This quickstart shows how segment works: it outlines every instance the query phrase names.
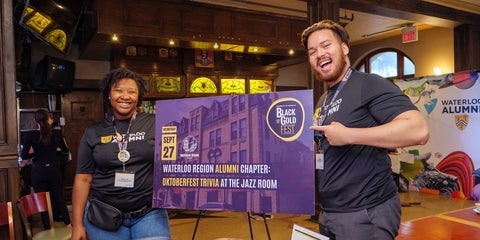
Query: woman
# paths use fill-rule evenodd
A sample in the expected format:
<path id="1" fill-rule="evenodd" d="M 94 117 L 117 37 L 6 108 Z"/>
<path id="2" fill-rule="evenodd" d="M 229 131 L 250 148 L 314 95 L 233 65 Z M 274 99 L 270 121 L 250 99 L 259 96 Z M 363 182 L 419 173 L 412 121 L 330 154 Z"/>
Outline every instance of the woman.
<path id="1" fill-rule="evenodd" d="M 144 82 L 141 76 L 125 68 L 112 70 L 101 82 L 100 86 L 103 96 L 104 102 L 109 114 L 102 122 L 93 125 L 86 129 L 79 146 L 77 167 L 72 197 L 73 217 L 73 240 L 87 239 L 87 235 L 90 240 L 101 239 L 171 239 L 168 217 L 166 209 L 151 209 L 152 203 L 155 131 L 155 116 L 147 113 L 137 113 L 137 107 L 141 104 L 145 90 Z M 121 212 L 120 216 L 113 216 L 116 208 Z M 111 214 L 99 214 L 110 211 Z M 114 224 L 118 220 L 119 225 Z"/>
<path id="2" fill-rule="evenodd" d="M 50 113 L 44 109 L 38 109 L 34 115 L 34 119 L 37 129 L 26 133 L 22 144 L 23 146 L 21 154 L 22 159 L 25 160 L 32 158 L 31 181 L 34 192 L 50 192 L 54 212 L 56 219 L 61 220 L 69 227 L 71 223 L 69 213 L 63 195 L 63 176 L 62 165 L 63 157 L 69 155 L 69 150 L 66 144 L 61 130 L 52 128 L 53 119 Z M 47 214 L 42 213 L 42 222 L 46 230 L 51 227 L 49 223 Z M 33 148 L 33 154 L 29 153 Z"/>

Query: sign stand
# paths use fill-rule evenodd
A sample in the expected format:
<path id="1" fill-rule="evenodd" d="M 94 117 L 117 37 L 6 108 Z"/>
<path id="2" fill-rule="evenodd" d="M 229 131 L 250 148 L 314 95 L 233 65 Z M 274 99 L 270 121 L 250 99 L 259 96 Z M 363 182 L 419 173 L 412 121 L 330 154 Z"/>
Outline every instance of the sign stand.
<path id="1" fill-rule="evenodd" d="M 261 216 L 263 219 L 267 234 L 269 240 L 271 239 L 267 222 L 266 218 L 266 214 L 264 213 L 253 213 L 252 211 L 252 214 Z M 251 238 L 253 240 L 253 233 L 251 225 L 251 216 L 250 212 L 247 212 L 247 215 L 249 223 Z"/>
<path id="2" fill-rule="evenodd" d="M 194 230 L 192 237 L 192 240 L 196 239 L 195 238 L 196 232 L 197 231 L 200 219 L 200 218 L 206 214 L 206 210 L 200 210 L 197 216 L 197 218 Z M 270 235 L 266 217 L 266 214 L 264 213 L 254 213 L 252 212 L 253 215 L 257 215 L 262 217 L 263 219 L 267 234 L 268 238 L 268 240 L 271 240 L 271 236 Z M 249 226 L 251 240 L 254 240 L 253 233 L 251 222 L 251 213 L 247 211 L 247 215 Z"/>
<path id="3" fill-rule="evenodd" d="M 193 234 L 192 239 L 193 240 L 195 239 L 195 237 L 198 226 L 201 216 L 205 215 L 206 214 L 206 210 L 200 210 L 197 216 L 197 218 Z"/>

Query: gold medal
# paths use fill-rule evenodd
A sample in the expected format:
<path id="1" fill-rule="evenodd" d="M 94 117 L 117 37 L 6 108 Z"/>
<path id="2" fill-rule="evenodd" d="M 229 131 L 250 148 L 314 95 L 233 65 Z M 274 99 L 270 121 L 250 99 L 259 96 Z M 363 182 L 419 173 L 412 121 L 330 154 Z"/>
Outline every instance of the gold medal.
<path id="1" fill-rule="evenodd" d="M 126 150 L 120 150 L 118 154 L 118 159 L 122 162 L 127 162 L 130 158 L 130 153 Z"/>

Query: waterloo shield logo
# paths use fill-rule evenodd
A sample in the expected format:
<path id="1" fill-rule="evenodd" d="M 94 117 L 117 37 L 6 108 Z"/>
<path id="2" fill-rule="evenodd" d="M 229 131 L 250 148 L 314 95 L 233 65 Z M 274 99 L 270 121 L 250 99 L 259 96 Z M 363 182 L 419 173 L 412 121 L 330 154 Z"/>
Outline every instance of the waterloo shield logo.
<path id="1" fill-rule="evenodd" d="M 465 114 L 463 115 L 455 115 L 455 123 L 457 127 L 459 130 L 463 130 L 467 127 L 469 120 L 469 116 Z"/>

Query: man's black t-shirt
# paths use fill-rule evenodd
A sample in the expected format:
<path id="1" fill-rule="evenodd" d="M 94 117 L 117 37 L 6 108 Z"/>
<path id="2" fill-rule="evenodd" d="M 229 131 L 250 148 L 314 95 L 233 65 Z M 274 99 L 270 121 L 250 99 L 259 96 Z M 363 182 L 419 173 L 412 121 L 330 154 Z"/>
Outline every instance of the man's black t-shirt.
<path id="1" fill-rule="evenodd" d="M 391 163 L 386 149 L 376 147 L 361 145 L 329 146 L 328 141 L 324 140 L 321 142 L 325 157 L 323 170 L 318 170 L 319 190 L 320 201 L 326 211 L 339 212 L 351 212 L 372 207 L 382 203 L 397 194 L 397 189 L 391 174 Z M 371 75 L 354 71 L 353 72 L 329 107 L 330 111 L 323 124 L 327 125 L 334 121 L 339 122 L 347 127 L 358 128 L 366 128 L 380 125 L 389 122 L 401 113 L 405 111 L 417 109 L 408 98 L 398 87 L 389 81 L 377 75 Z M 321 100 L 317 103 L 317 107 L 321 107 L 325 101 Z"/>
<path id="2" fill-rule="evenodd" d="M 116 141 L 114 125 L 111 119 L 106 119 L 87 128 L 82 138 L 79 146 L 77 168 L 76 173 L 84 173 L 93 174 L 93 178 L 89 195 L 118 208 L 124 212 L 134 211 L 146 206 L 151 206 L 153 183 L 154 157 L 155 133 L 155 115 L 143 113 L 138 113 L 132 122 L 129 135 L 127 149 L 130 154 L 130 158 L 125 164 L 125 171 L 135 173 L 133 188 L 114 186 L 115 180 L 115 173 L 118 171 L 123 171 L 123 164 L 118 158 L 119 147 Z M 130 119 L 125 120 L 115 120 L 117 131 L 125 137 L 127 132 Z"/>

